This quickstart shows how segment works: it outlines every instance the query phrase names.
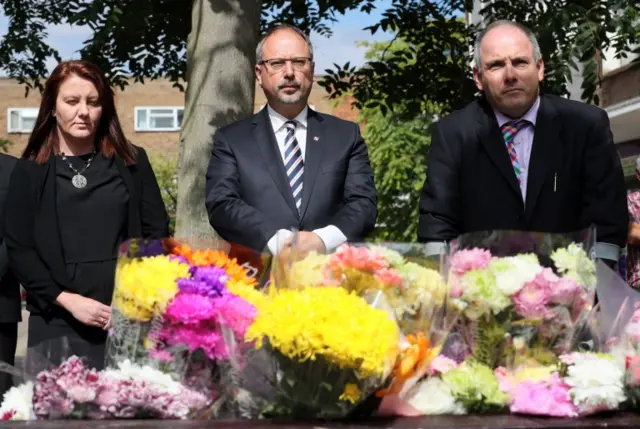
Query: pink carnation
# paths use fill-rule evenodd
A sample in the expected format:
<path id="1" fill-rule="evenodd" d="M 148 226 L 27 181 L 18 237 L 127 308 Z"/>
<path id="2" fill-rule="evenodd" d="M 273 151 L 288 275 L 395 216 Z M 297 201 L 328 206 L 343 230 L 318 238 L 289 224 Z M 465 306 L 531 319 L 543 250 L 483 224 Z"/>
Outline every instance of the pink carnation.
<path id="1" fill-rule="evenodd" d="M 574 404 L 572 403 L 569 392 L 571 388 L 563 382 L 557 373 L 554 373 L 550 380 L 537 382 L 526 381 L 519 384 L 515 387 L 511 393 L 511 400 L 510 412 L 515 413 L 560 417 L 578 417 L 578 411 Z"/>
<path id="2" fill-rule="evenodd" d="M 552 278 L 549 274 L 550 269 L 546 268 L 539 272 L 532 281 L 525 283 L 522 289 L 512 296 L 515 309 L 520 316 L 527 318 L 543 318 L 547 316 L 548 310 L 546 306 L 550 301 L 554 284 Z"/>
<path id="3" fill-rule="evenodd" d="M 179 293 L 170 303 L 165 314 L 165 318 L 172 323 L 195 324 L 205 320 L 208 320 L 214 317 L 216 308 L 214 303 L 214 299 L 199 295 L 184 293 Z"/>
<path id="4" fill-rule="evenodd" d="M 332 269 L 351 268 L 358 270 L 373 272 L 388 267 L 389 263 L 381 253 L 366 247 L 359 247 L 343 244 L 331 256 L 327 265 Z"/>
<path id="5" fill-rule="evenodd" d="M 484 269 L 488 267 L 492 256 L 488 250 L 478 248 L 459 250 L 452 257 L 451 268 L 456 275 L 460 276 L 469 271 L 477 269 Z"/>
<path id="6" fill-rule="evenodd" d="M 570 278 L 564 277 L 557 280 L 552 287 L 550 300 L 554 303 L 567 306 L 571 306 L 578 303 L 581 297 L 582 287 L 577 282 Z"/>
<path id="7" fill-rule="evenodd" d="M 396 270 L 387 268 L 382 268 L 375 273 L 375 278 L 383 284 L 387 286 L 399 287 L 403 285 L 403 281 L 402 279 Z"/>

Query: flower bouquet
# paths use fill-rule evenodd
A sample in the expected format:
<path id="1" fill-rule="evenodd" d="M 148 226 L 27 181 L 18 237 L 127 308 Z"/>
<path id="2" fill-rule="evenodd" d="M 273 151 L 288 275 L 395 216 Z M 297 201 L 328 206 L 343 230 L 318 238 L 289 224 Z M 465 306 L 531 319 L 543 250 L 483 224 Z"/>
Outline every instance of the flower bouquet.
<path id="1" fill-rule="evenodd" d="M 221 324 L 231 329 L 232 333 L 242 338 L 255 315 L 255 308 L 251 301 L 261 295 L 255 288 L 264 269 L 255 265 L 264 259 L 248 249 L 235 250 L 238 246 L 224 245 L 220 251 L 202 242 L 171 239 L 159 240 L 132 240 L 122 245 L 117 267 L 112 314 L 112 323 L 106 347 L 106 366 L 113 369 L 125 362 L 157 369 L 192 387 L 212 391 L 215 396 L 220 375 L 218 363 L 226 361 L 228 354 L 222 337 Z M 249 261 L 237 260 L 243 256 Z M 229 254 L 237 255 L 230 259 Z"/>
<path id="2" fill-rule="evenodd" d="M 209 391 L 197 391 L 174 379 L 170 375 L 146 365 L 137 365 L 128 360 L 120 361 L 115 368 L 97 370 L 88 366 L 83 358 L 74 355 L 63 358 L 59 365 L 50 364 L 35 375 L 21 374 L 14 368 L 2 363 L 2 370 L 24 377 L 25 382 L 7 391 L 0 406 L 0 420 L 86 419 L 114 419 L 135 418 L 184 419 L 202 416 L 212 401 Z M 42 365 L 47 359 L 39 353 L 54 351 L 57 358 L 68 355 L 72 349 L 71 344 L 65 337 L 51 340 L 28 350 L 28 356 Z M 37 354 L 40 359 L 33 359 Z"/>
<path id="3" fill-rule="evenodd" d="M 439 352 L 459 312 L 447 304 L 448 296 L 447 287 L 438 271 L 428 266 L 432 265 L 423 244 L 393 243 L 369 244 L 344 244 L 330 254 L 302 253 L 297 251 L 294 237 L 292 250 L 280 258 L 280 271 L 278 278 L 278 289 L 284 288 L 293 291 L 300 291 L 308 287 L 342 289 L 365 300 L 386 311 L 399 328 L 399 352 L 386 385 L 376 391 L 377 401 L 392 403 L 402 400 L 403 395 L 426 373 L 430 363 Z M 360 408 L 363 414 L 371 413 L 365 407 Z M 371 399 L 372 410 L 379 406 Z M 365 399 L 366 391 L 361 390 Z"/>
<path id="4" fill-rule="evenodd" d="M 596 285 L 595 264 L 590 254 L 593 243 L 593 231 L 589 230 L 580 234 L 558 235 L 526 232 L 504 231 L 463 235 L 453 242 L 445 267 L 452 301 L 464 313 L 455 330 L 457 336 L 465 346 L 466 352 L 458 360 L 470 357 L 492 368 L 503 366 L 513 367 L 512 359 L 533 359 L 542 364 L 555 364 L 559 355 L 571 351 L 578 340 L 577 333 L 582 333 L 594 300 Z"/>
<path id="5" fill-rule="evenodd" d="M 321 288 L 310 285 L 290 289 L 280 288 L 273 284 L 258 303 L 256 317 L 247 330 L 243 342 L 233 335 L 225 336 L 237 377 L 230 384 L 237 402 L 236 416 L 252 418 L 261 417 L 283 417 L 297 419 L 321 418 L 326 419 L 345 417 L 368 396 L 384 385 L 388 378 L 397 355 L 399 333 L 397 324 L 385 310 L 345 289 L 336 287 Z M 378 304 L 385 299 L 376 296 Z"/>

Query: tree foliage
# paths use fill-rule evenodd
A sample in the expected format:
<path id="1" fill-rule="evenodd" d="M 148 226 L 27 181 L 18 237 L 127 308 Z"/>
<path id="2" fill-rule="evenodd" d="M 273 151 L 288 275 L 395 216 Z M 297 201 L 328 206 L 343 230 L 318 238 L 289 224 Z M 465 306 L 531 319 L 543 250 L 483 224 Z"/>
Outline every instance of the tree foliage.
<path id="1" fill-rule="evenodd" d="M 9 27 L 6 35 L 0 42 L 0 62 L 9 75 L 25 85 L 27 92 L 31 89 L 42 89 L 44 77 L 48 75 L 47 60 L 54 58 L 58 63 L 61 59 L 59 52 L 46 43 L 48 25 L 67 24 L 75 26 L 88 26 L 92 31 L 80 51 L 80 57 L 96 64 L 106 73 L 112 84 L 124 88 L 129 77 L 142 82 L 147 78 L 168 77 L 182 90 L 186 72 L 186 49 L 187 37 L 191 29 L 191 3 L 187 0 L 75 0 L 53 1 L 31 0 L 0 0 L 0 7 L 9 19 Z M 262 28 L 276 21 L 293 23 L 307 31 L 313 30 L 323 34 L 331 33 L 329 24 L 335 21 L 339 15 L 355 8 L 370 12 L 375 0 L 302 0 L 298 1 L 262 0 Z M 215 12 L 226 13 L 239 6 L 235 0 L 208 0 Z"/>
<path id="2" fill-rule="evenodd" d="M 177 199 L 178 193 L 177 166 L 177 159 L 172 158 L 161 155 L 153 155 L 150 160 L 153 169 L 157 180 L 166 209 L 170 219 L 169 230 L 171 236 L 175 233 L 176 218 Z"/>
<path id="3" fill-rule="evenodd" d="M 371 61 L 357 69 L 346 64 L 327 71 L 328 75 L 323 84 L 334 98 L 350 91 L 355 95 L 357 107 L 379 106 L 383 112 L 403 106 L 408 117 L 420 113 L 427 102 L 437 105 L 443 113 L 456 109 L 473 100 L 476 92 L 471 79 L 473 48 L 479 27 L 467 25 L 459 17 L 471 8 L 471 1 L 465 0 L 426 1 L 422 0 L 394 0 L 379 23 L 368 28 L 373 35 L 379 30 L 391 31 L 398 37 L 409 42 L 407 47 L 384 59 Z M 492 0 L 480 11 L 486 22 L 501 19 L 509 19 L 525 24 L 537 34 L 545 62 L 545 91 L 566 96 L 572 77 L 572 71 L 578 71 L 578 62 L 583 62 L 582 98 L 586 101 L 599 103 L 597 91 L 602 77 L 599 62 L 605 51 L 612 49 L 616 58 L 639 53 L 640 22 L 639 18 L 640 0 Z"/>
<path id="4" fill-rule="evenodd" d="M 359 113 L 359 119 L 364 128 L 363 135 L 368 147 L 370 159 L 373 168 L 378 197 L 378 216 L 372 239 L 385 241 L 414 242 L 417 237 L 418 205 L 420 194 L 424 180 L 427 152 L 430 141 L 429 132 L 433 107 L 425 104 L 423 113 L 408 119 L 405 114 L 406 110 L 401 106 L 384 114 L 377 107 L 364 107 Z M 390 46 L 386 43 L 360 43 L 367 48 L 366 58 L 372 61 L 380 61 L 405 49 L 409 44 L 404 40 L 396 39 Z"/>

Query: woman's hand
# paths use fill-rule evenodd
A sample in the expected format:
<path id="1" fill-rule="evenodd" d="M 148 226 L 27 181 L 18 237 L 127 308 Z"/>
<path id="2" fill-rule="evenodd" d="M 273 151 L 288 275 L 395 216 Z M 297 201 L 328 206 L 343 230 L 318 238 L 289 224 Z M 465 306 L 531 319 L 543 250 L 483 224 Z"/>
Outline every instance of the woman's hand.
<path id="1" fill-rule="evenodd" d="M 55 301 L 57 303 L 71 313 L 77 320 L 86 325 L 102 328 L 106 328 L 110 323 L 111 308 L 93 299 L 81 296 L 82 295 L 66 292 L 62 292 Z"/>

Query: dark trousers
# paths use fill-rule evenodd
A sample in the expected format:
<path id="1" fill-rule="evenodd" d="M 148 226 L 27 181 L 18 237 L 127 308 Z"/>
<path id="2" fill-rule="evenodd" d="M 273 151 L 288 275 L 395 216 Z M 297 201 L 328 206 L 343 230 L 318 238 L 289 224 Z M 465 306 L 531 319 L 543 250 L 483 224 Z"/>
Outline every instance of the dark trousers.
<path id="1" fill-rule="evenodd" d="M 18 322 L 12 323 L 0 323 L 0 361 L 13 366 L 15 363 L 15 356 L 17 344 L 18 330 Z M 13 379 L 11 374 L 4 372 L 0 372 L 0 395 L 2 395 L 13 386 Z"/>

